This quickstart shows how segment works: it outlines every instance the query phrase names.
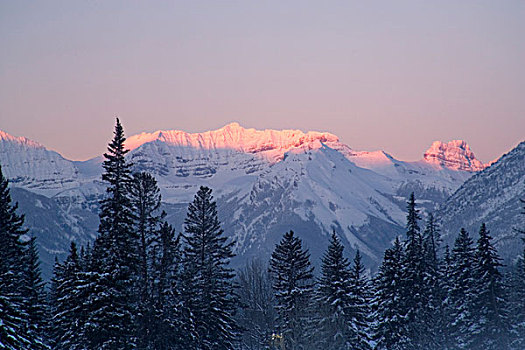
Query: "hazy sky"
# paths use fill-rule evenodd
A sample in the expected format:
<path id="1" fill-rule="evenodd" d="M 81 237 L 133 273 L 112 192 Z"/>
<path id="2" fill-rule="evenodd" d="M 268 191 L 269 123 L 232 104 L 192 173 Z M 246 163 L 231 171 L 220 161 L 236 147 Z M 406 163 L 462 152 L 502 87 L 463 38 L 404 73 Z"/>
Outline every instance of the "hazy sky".
<path id="1" fill-rule="evenodd" d="M 127 135 L 160 129 L 180 129 L 193 132 L 214 129 L 235 120 L 245 127 L 331 131 L 354 149 L 370 150 L 383 149 L 402 160 L 417 160 L 433 140 L 466 139 L 480 160 L 489 161 L 509 150 L 525 137 L 525 1 L 457 1 L 198 1 L 19 1 L 0 0 L 0 129 L 12 134 L 32 138 L 72 159 L 85 159 L 101 154 L 111 136 L 115 115 L 121 116 Z"/>

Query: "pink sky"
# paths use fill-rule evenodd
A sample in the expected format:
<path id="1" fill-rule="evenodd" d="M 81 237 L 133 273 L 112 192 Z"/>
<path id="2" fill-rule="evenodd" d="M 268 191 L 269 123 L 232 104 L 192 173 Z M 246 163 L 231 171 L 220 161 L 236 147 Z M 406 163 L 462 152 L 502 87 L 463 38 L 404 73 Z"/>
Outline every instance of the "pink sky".
<path id="1" fill-rule="evenodd" d="M 160 129 L 179 129 L 192 132 L 216 129 L 234 120 L 246 127 L 330 131 L 354 149 L 371 150 L 382 149 L 403 160 L 418 160 L 434 140 L 465 139 L 484 163 L 500 156 L 525 138 L 525 1 L 477 1 L 426 2 L 416 1 L 349 2 L 269 1 L 261 2 L 227 1 L 147 2 L 133 1 L 2 1 L 0 7 L 0 130 L 36 140 L 70 158 L 85 159 L 101 154 L 111 136 L 115 115 L 121 116 L 127 135 Z"/>

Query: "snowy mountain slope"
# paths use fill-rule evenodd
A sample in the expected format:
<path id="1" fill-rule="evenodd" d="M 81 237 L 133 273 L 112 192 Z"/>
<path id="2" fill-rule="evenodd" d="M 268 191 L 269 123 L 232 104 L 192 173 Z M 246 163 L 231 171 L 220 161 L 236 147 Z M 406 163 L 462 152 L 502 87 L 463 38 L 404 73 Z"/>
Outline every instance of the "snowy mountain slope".
<path id="1" fill-rule="evenodd" d="M 63 259 L 68 251 L 70 242 L 74 241 L 78 244 L 87 244 L 93 240 L 97 231 L 98 225 L 98 217 L 94 208 L 78 208 L 66 210 L 54 199 L 20 188 L 11 186 L 11 194 L 14 201 L 19 203 L 19 212 L 25 214 L 25 219 L 26 227 L 30 228 L 29 234 L 36 236 L 42 263 L 41 267 L 45 278 L 50 278 L 55 257 L 56 256 Z"/>
<path id="2" fill-rule="evenodd" d="M 473 176 L 464 183 L 443 205 L 438 214 L 442 221 L 443 233 L 446 242 L 452 243 L 461 227 L 465 227 L 473 237 L 477 236 L 481 223 L 485 222 L 495 240 L 500 253 L 507 261 L 517 255 L 521 248 L 520 238 L 513 228 L 525 228 L 525 215 L 520 214 L 522 207 L 519 199 L 525 199 L 525 140 L 489 167 Z"/>
<path id="3" fill-rule="evenodd" d="M 390 200 L 394 185 L 389 180 L 368 170 L 357 167 L 340 154 L 326 145 L 321 148 L 303 152 L 286 154 L 286 159 L 263 172 L 252 185 L 248 195 L 235 193 L 226 198 L 226 202 L 235 203 L 233 215 L 225 221 L 226 225 L 235 228 L 238 252 L 243 255 L 260 255 L 262 250 L 269 254 L 285 230 L 294 229 L 301 235 L 308 235 L 306 242 L 310 247 L 314 259 L 320 256 L 325 247 L 327 234 L 333 230 L 338 232 L 351 250 L 360 249 L 371 262 L 379 261 L 385 244 L 390 242 L 403 220 L 404 215 L 401 209 Z M 359 235 L 360 229 L 367 226 L 374 220 L 380 221 L 391 228 L 391 236 L 380 244 Z M 283 227 L 288 223 L 288 228 Z"/>
<path id="4" fill-rule="evenodd" d="M 215 195 L 219 200 L 219 212 L 223 214 L 223 222 L 227 232 L 231 233 L 237 241 L 237 251 L 241 256 L 260 255 L 262 251 L 269 253 L 285 230 L 307 226 L 309 231 L 316 231 L 315 242 L 324 241 L 327 233 L 337 227 L 349 244 L 369 253 L 371 260 L 377 260 L 384 247 L 369 246 L 351 232 L 352 228 L 361 227 L 367 224 L 369 216 L 378 217 L 396 227 L 403 221 L 403 215 L 398 206 L 391 201 L 391 195 L 395 190 L 396 184 L 383 176 L 356 166 L 341 154 L 322 142 L 339 142 L 335 136 L 325 133 L 303 133 L 299 131 L 268 131 L 261 132 L 243 128 L 236 124 L 231 124 L 215 132 L 193 135 L 180 132 L 161 132 L 140 136 L 141 141 L 148 140 L 130 152 L 129 159 L 136 165 L 136 169 L 152 172 L 158 179 L 164 201 L 170 203 L 189 202 L 201 184 L 216 189 Z M 132 143 L 137 138 L 131 136 Z"/>
<path id="5" fill-rule="evenodd" d="M 312 250 L 312 256 L 315 260 L 324 250 L 328 234 L 334 229 L 340 234 L 350 251 L 360 248 L 369 266 L 373 267 L 380 261 L 383 251 L 395 236 L 404 230 L 406 196 L 412 191 L 416 192 L 420 205 L 431 211 L 462 184 L 476 170 L 464 164 L 479 164 L 464 142 L 455 142 L 432 147 L 438 157 L 429 156 L 418 162 L 402 162 L 383 152 L 357 152 L 341 142 L 331 133 L 245 129 L 235 122 L 217 130 L 193 134 L 180 131 L 160 131 L 131 136 L 126 143 L 132 150 L 127 156 L 135 165 L 135 171 L 150 171 L 157 178 L 170 221 L 181 231 L 186 206 L 201 184 L 213 188 L 219 205 L 219 214 L 226 232 L 236 239 L 237 265 L 252 256 L 269 254 L 284 232 L 294 228 Z M 6 163 L 10 171 L 7 175 L 13 185 L 46 197 L 57 205 L 47 208 L 54 218 L 49 220 L 64 229 L 57 230 L 57 244 L 49 234 L 43 234 L 42 245 L 46 251 L 68 251 L 65 242 L 71 238 L 83 243 L 92 239 L 96 226 L 91 219 L 97 215 L 98 201 L 104 193 L 104 185 L 100 180 L 102 158 L 98 157 L 86 162 L 71 162 L 57 154 L 31 142 L 6 137 L 6 143 L 0 143 L 0 164 Z M 34 164 L 33 172 L 23 181 L 18 180 L 28 168 L 23 165 Z M 48 186 L 50 174 L 56 174 L 53 186 Z M 37 221 L 30 221 L 40 233 L 43 229 Z M 86 211 L 90 213 L 85 224 L 81 217 Z M 34 202 L 27 194 L 21 201 Z M 25 208 L 32 208 L 30 202 Z"/>
<path id="6" fill-rule="evenodd" d="M 244 172 L 248 175 L 283 160 L 286 153 L 320 148 L 322 144 L 336 150 L 358 166 L 372 170 L 399 183 L 400 195 L 404 195 L 413 188 L 418 192 L 429 190 L 440 193 L 440 201 L 452 193 L 470 176 L 484 167 L 476 158 L 464 141 L 452 141 L 448 143 L 434 142 L 421 161 L 415 162 L 403 162 L 396 159 L 382 151 L 372 152 L 358 152 L 343 144 L 334 134 L 314 132 L 304 133 L 298 130 L 285 130 L 281 131 L 271 130 L 258 131 L 253 129 L 245 129 L 235 122 L 220 129 L 203 133 L 191 134 L 181 131 L 160 131 L 131 136 L 126 143 L 133 150 L 140 149 L 131 153 L 131 157 L 142 169 L 156 171 L 159 176 L 178 178 L 175 182 L 180 182 L 181 177 L 192 177 L 203 178 L 220 176 L 221 171 L 235 164 L 235 169 Z"/>
<path id="7" fill-rule="evenodd" d="M 421 205 L 427 210 L 432 211 L 436 209 L 435 204 L 446 200 L 461 184 L 475 173 L 487 167 L 476 159 L 466 142 L 461 140 L 455 140 L 447 143 L 435 141 L 425 153 L 422 160 L 414 162 L 403 162 L 396 159 L 383 151 L 366 152 L 342 150 L 346 157 L 360 167 L 372 170 L 393 180 L 398 183 L 396 194 L 400 197 L 406 198 L 412 192 L 416 193 Z"/>
<path id="8" fill-rule="evenodd" d="M 65 159 L 56 152 L 47 150 L 44 146 L 36 142 L 29 140 L 24 137 L 14 137 L 0 130 L 0 162 L 4 175 L 10 179 L 11 184 L 28 189 L 35 192 L 50 196 L 64 189 L 78 186 L 78 170 L 71 161 Z"/>

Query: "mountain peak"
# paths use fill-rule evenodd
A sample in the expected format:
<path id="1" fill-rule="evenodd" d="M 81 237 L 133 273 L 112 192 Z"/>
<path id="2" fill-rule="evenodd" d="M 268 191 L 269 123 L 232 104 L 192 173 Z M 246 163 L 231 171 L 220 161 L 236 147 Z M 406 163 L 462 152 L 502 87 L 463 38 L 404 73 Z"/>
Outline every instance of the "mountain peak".
<path id="1" fill-rule="evenodd" d="M 8 133 L 1 130 L 0 131 L 0 142 L 6 141 L 12 143 L 14 143 L 30 147 L 37 148 L 44 148 L 44 146 L 37 142 L 31 140 L 24 137 L 17 137 L 13 136 Z"/>
<path id="2" fill-rule="evenodd" d="M 321 147 L 321 143 L 329 142 L 333 143 L 339 141 L 338 137 L 328 132 L 318 132 L 312 131 L 305 133 L 300 130 L 274 130 L 268 129 L 262 130 L 258 130 L 251 128 L 245 128 L 236 122 L 232 122 L 219 129 L 200 133 L 189 133 L 178 130 L 164 130 L 151 133 L 143 133 L 129 137 L 125 145 L 130 149 L 135 149 L 146 143 L 157 141 L 163 142 L 172 146 L 187 147 L 202 150 L 215 150 L 219 149 L 232 150 L 247 153 L 260 154 L 270 160 L 277 160 L 283 157 L 284 153 L 297 148 L 301 149 L 305 148 L 309 149 Z"/>
<path id="3" fill-rule="evenodd" d="M 474 171 L 482 171 L 486 166 L 477 159 L 467 143 L 463 140 L 453 140 L 447 143 L 439 141 L 434 141 L 428 150 L 424 154 L 424 161 L 429 163 L 436 164 L 455 170 Z"/>
<path id="4" fill-rule="evenodd" d="M 219 129 L 245 129 L 237 122 L 232 122 L 228 124 L 221 128 Z"/>

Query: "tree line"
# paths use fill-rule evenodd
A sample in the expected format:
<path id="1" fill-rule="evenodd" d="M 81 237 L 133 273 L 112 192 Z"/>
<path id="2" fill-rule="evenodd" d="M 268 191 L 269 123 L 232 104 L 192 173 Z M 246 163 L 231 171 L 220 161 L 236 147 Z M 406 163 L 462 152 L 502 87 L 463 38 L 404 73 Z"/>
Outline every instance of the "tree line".
<path id="1" fill-rule="evenodd" d="M 430 213 L 424 225 L 413 194 L 408 198 L 406 235 L 403 239 L 397 238 L 385 252 L 382 263 L 374 277 L 364 268 L 359 250 L 349 261 L 339 236 L 333 231 L 316 276 L 307 250 L 293 230 L 284 234 L 268 261 L 252 260 L 236 273 L 229 265 L 233 252 L 233 242 L 227 239 L 218 220 L 216 203 L 209 188 L 201 187 L 188 207 L 183 233 L 176 233 L 160 209 L 161 197 L 155 178 L 147 172 L 133 173 L 127 160 L 123 127 L 117 118 L 113 138 L 105 155 L 103 179 L 107 185 L 107 193 L 101 203 L 98 235 L 93 244 L 78 248 L 73 242 L 65 261 L 55 261 L 53 277 L 49 289 L 41 278 L 36 242 L 23 227 L 24 217 L 17 214 L 17 204 L 12 204 L 7 181 L 0 171 L 0 349 L 196 349 L 277 349 L 281 350 L 316 349 L 394 350 L 525 349 L 525 252 L 505 275 L 488 229 L 482 224 L 476 241 L 462 228 L 452 248 L 442 247 L 438 225 Z"/>
<path id="2" fill-rule="evenodd" d="M 525 349 L 525 250 L 515 266 L 504 276 L 501 271 L 502 265 L 485 224 L 481 225 L 476 243 L 466 230 L 461 230 L 451 249 L 447 246 L 440 250 L 440 232 L 433 216 L 429 214 L 423 229 L 420 226 L 421 218 L 412 193 L 407 204 L 406 237 L 402 240 L 396 238 L 391 247 L 385 251 L 382 263 L 374 277 L 367 274 L 358 249 L 352 261 L 345 257 L 343 245 L 334 231 L 322 259 L 320 276 L 315 279 L 307 250 L 302 246 L 301 241 L 292 231 L 286 233 L 273 252 L 267 271 L 261 262 L 253 262 L 239 272 L 241 306 L 239 322 L 250 330 L 242 334 L 242 343 L 246 349 L 268 349 L 268 339 L 276 339 L 273 343 L 277 349 L 309 349 L 400 350 L 433 349 L 437 350 L 470 349 L 474 350 L 503 349 Z"/>

